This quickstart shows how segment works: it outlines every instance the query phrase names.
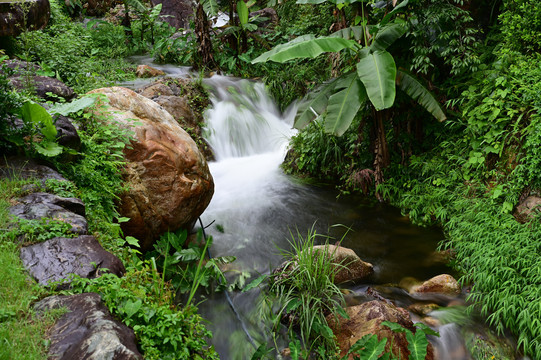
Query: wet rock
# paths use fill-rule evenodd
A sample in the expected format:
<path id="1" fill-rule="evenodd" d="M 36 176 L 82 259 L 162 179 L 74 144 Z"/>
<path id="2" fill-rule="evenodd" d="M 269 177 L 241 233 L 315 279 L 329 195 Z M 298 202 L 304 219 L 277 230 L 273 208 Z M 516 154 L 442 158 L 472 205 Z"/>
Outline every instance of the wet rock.
<path id="1" fill-rule="evenodd" d="M 68 101 L 77 96 L 72 89 L 59 80 L 57 79 L 45 76 L 33 76 L 28 79 L 24 76 L 14 76 L 9 78 L 10 85 L 19 90 L 24 90 L 29 87 L 35 91 L 36 95 L 42 99 L 56 101 L 58 96 Z M 52 92 L 53 96 L 47 95 Z"/>
<path id="2" fill-rule="evenodd" d="M 26 28 L 30 30 L 36 30 L 44 28 L 48 23 L 50 16 L 50 5 L 48 0 L 38 0 L 34 1 L 22 1 L 22 5 L 18 5 L 14 2 L 0 2 L 0 36 L 17 36 Z M 24 10 L 27 4 L 30 4 L 26 14 Z"/>
<path id="3" fill-rule="evenodd" d="M 66 222 L 72 226 L 71 232 L 79 234 L 86 234 L 88 229 L 87 222 L 85 218 L 85 207 L 81 200 L 74 198 L 64 198 L 48 193 L 36 192 L 17 200 L 17 204 L 9 208 L 9 213 L 21 219 L 34 220 L 45 218 Z"/>
<path id="4" fill-rule="evenodd" d="M 0 157 L 0 177 L 10 179 L 37 179 L 43 187 L 45 185 L 46 180 L 51 179 L 62 181 L 68 181 L 58 172 L 46 164 L 37 161 L 37 160 L 19 156 L 13 156 L 9 157 Z"/>
<path id="5" fill-rule="evenodd" d="M 130 221 L 122 224 L 123 233 L 139 238 L 142 250 L 150 250 L 154 242 L 164 232 L 181 228 L 190 228 L 209 203 L 214 190 L 214 183 L 205 159 L 190 136 L 186 133 L 169 113 L 156 103 L 128 89 L 118 87 L 95 90 L 91 93 L 102 93 L 108 96 L 111 114 L 119 126 L 134 130 L 136 135 L 131 147 L 124 151 L 127 162 L 124 173 L 124 178 L 130 190 L 122 195 L 119 210 L 122 216 L 129 217 Z M 134 127 L 132 119 L 142 124 Z"/>
<path id="6" fill-rule="evenodd" d="M 162 20 L 168 23 L 173 27 L 178 29 L 181 28 L 189 28 L 189 24 L 190 18 L 192 18 L 194 14 L 194 10 L 192 6 L 192 2 L 187 0 L 151 0 L 152 7 L 162 3 L 162 10 L 160 14 Z"/>
<path id="7" fill-rule="evenodd" d="M 410 294 L 435 293 L 451 296 L 455 296 L 460 294 L 461 288 L 458 282 L 450 275 L 446 274 L 442 274 L 434 277 L 424 282 L 420 285 L 414 286 L 409 290 Z"/>
<path id="8" fill-rule="evenodd" d="M 313 251 L 317 253 L 323 254 L 334 264 L 335 273 L 334 282 L 337 284 L 348 282 L 355 282 L 365 280 L 374 273 L 372 264 L 363 261 L 357 256 L 353 250 L 339 246 L 331 245 L 321 245 L 319 246 L 314 246 Z M 290 262 L 285 262 L 274 270 L 272 274 L 282 277 L 287 277 L 290 271 L 295 271 L 294 268 L 296 265 Z"/>
<path id="9" fill-rule="evenodd" d="M 99 243 L 93 236 L 84 235 L 76 238 L 69 238 L 57 237 L 44 242 L 21 248 L 20 255 L 23 264 L 28 271 L 41 285 L 45 286 L 53 282 L 69 279 L 69 274 L 75 274 L 85 278 L 94 278 L 98 277 L 107 270 L 109 272 L 121 276 L 125 271 L 123 264 L 117 257 L 104 250 Z M 66 288 L 68 283 L 63 283 L 62 288 Z"/>
<path id="10" fill-rule="evenodd" d="M 419 280 L 413 277 L 405 277 L 401 279 L 398 286 L 403 289 L 409 292 L 410 292 L 411 289 L 423 283 Z"/>
<path id="11" fill-rule="evenodd" d="M 436 318 L 432 317 L 423 317 L 421 321 L 428 326 L 432 328 L 437 328 L 441 326 L 442 325 L 440 320 Z"/>
<path id="12" fill-rule="evenodd" d="M 76 128 L 68 117 L 61 115 L 56 115 L 55 126 L 57 130 L 57 142 L 63 146 L 77 151 L 80 150 L 81 144 L 81 140 L 79 136 Z"/>
<path id="13" fill-rule="evenodd" d="M 365 280 L 374 272 L 372 264 L 362 261 L 353 250 L 341 246 L 329 245 L 313 246 L 314 251 L 326 253 L 329 257 L 335 266 L 335 275 L 334 282 L 338 284 L 349 282 L 356 282 Z"/>
<path id="14" fill-rule="evenodd" d="M 536 217 L 541 211 L 541 197 L 535 196 L 529 196 L 521 202 L 516 208 L 514 215 L 519 222 L 524 223 L 529 221 Z"/>
<path id="15" fill-rule="evenodd" d="M 388 321 L 400 324 L 403 327 L 415 333 L 416 330 L 406 310 L 385 302 L 374 300 L 357 306 L 345 308 L 350 319 L 345 319 L 339 316 L 338 320 L 331 315 L 326 318 L 336 337 L 341 356 L 345 356 L 347 352 L 353 344 L 367 334 L 376 334 L 379 340 L 387 337 L 386 352 L 390 351 L 396 356 L 404 360 L 408 359 L 410 353 L 407 347 L 408 344 L 405 333 L 398 333 L 394 332 L 387 327 L 380 324 L 384 321 Z M 430 344 L 426 358 L 428 360 L 433 359 L 433 350 Z M 348 359 L 353 359 L 352 355 Z"/>
<path id="16" fill-rule="evenodd" d="M 435 251 L 430 254 L 426 259 L 424 262 L 426 266 L 430 266 L 440 264 L 446 264 L 450 262 L 455 256 L 455 252 L 451 249 L 446 249 L 448 250 L 439 251 Z"/>
<path id="17" fill-rule="evenodd" d="M 177 96 L 162 96 L 155 97 L 153 100 L 160 105 L 174 117 L 184 129 L 189 128 L 198 128 L 198 125 L 196 121 L 195 116 L 186 98 Z"/>
<path id="18" fill-rule="evenodd" d="M 438 304 L 432 303 L 416 303 L 409 306 L 408 305 L 408 310 L 421 316 L 425 316 L 432 312 L 432 311 L 436 310 L 440 307 Z"/>
<path id="19" fill-rule="evenodd" d="M 78 359 L 134 360 L 143 358 L 137 349 L 134 331 L 113 318 L 106 307 L 101 301 L 100 295 L 93 293 L 85 293 L 68 296 L 52 296 L 44 299 L 35 305 L 35 310 L 40 313 L 54 309 L 67 308 L 68 312 L 61 316 L 49 332 L 50 346 L 48 352 L 49 359 L 67 360 Z"/>
<path id="20" fill-rule="evenodd" d="M 147 78 L 165 75 L 165 74 L 162 70 L 156 69 L 147 65 L 138 65 L 136 71 L 136 76 L 140 78 Z"/>

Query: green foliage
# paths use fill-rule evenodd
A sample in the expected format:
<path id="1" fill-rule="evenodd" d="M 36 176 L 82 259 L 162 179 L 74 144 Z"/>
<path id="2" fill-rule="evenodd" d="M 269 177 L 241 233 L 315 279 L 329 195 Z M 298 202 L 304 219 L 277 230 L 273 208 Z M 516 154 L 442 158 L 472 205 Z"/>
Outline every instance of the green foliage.
<path id="1" fill-rule="evenodd" d="M 94 88 L 105 86 L 134 77 L 134 69 L 122 58 L 129 53 L 123 28 L 106 22 L 92 21 L 86 26 L 80 23 L 72 22 L 53 5 L 53 23 L 43 30 L 29 32 L 24 35 L 25 46 L 28 50 L 28 56 L 35 61 L 40 62 L 55 72 L 56 76 L 77 92 L 85 92 Z"/>
<path id="2" fill-rule="evenodd" d="M 311 228 L 305 237 L 298 233 L 293 236 L 291 241 L 292 251 L 284 251 L 286 259 L 280 271 L 273 273 L 269 279 L 270 285 L 267 296 L 262 305 L 262 311 L 271 323 L 273 333 L 278 333 L 281 321 L 288 326 L 290 340 L 295 344 L 298 334 L 303 353 L 308 354 L 315 350 L 328 354 L 335 354 L 336 346 L 333 334 L 327 323 L 326 316 L 330 315 L 347 317 L 342 307 L 344 303 L 343 295 L 333 282 L 337 264 L 333 264 L 327 250 L 320 251 L 314 250 L 316 238 L 320 236 Z"/>
<path id="3" fill-rule="evenodd" d="M 212 236 L 204 239 L 202 231 L 197 232 L 197 241 L 187 244 L 187 230 L 180 230 L 176 233 L 168 232 L 161 236 L 159 241 L 154 245 L 155 251 L 146 254 L 146 257 L 156 264 L 158 268 L 162 271 L 164 281 L 169 281 L 177 294 L 186 294 L 187 299 L 184 305 L 189 307 L 199 287 L 209 288 L 215 283 L 217 292 L 227 289 L 227 281 L 219 265 L 231 263 L 235 260 L 234 256 L 205 259 L 207 255 L 207 249 L 212 245 Z"/>
<path id="4" fill-rule="evenodd" d="M 541 41 L 539 34 L 541 31 L 541 6 L 538 2 L 531 0 L 507 0 L 503 2 L 503 11 L 500 16 L 500 20 L 502 25 L 502 39 L 505 43 L 506 47 L 513 51 L 519 51 L 525 54 L 534 55 L 540 51 L 541 47 Z"/>
<path id="5" fill-rule="evenodd" d="M 55 237 L 75 237 L 79 235 L 71 232 L 72 226 L 66 222 L 60 220 L 44 218 L 39 219 L 41 220 L 28 220 L 20 219 L 14 222 L 10 230 L 1 234 L 0 238 L 5 238 L 18 243 L 26 245 L 24 246 L 46 241 Z"/>
<path id="6" fill-rule="evenodd" d="M 142 262 L 134 258 L 131 265 L 124 276 L 120 278 L 112 274 L 105 274 L 96 279 L 75 278 L 72 283 L 72 291 L 77 293 L 94 292 L 100 294 L 111 313 L 133 329 L 146 359 L 218 359 L 217 355 L 212 348 L 208 347 L 206 340 L 212 334 L 204 328 L 201 317 L 196 313 L 196 308 L 192 307 L 179 308 L 173 305 L 171 297 L 172 289 L 164 282 L 148 261 Z"/>

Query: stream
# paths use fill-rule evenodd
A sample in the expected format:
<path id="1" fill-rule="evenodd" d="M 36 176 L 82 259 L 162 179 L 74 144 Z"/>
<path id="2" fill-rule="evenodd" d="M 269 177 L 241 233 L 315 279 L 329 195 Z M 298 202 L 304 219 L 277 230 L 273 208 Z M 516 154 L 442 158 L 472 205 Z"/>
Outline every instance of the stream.
<path id="1" fill-rule="evenodd" d="M 206 138 L 216 154 L 216 161 L 208 163 L 215 182 L 215 193 L 209 206 L 201 217 L 207 234 L 213 236 L 212 257 L 235 256 L 237 261 L 227 265 L 228 278 L 234 278 L 235 274 L 247 272 L 254 278 L 261 274 L 267 274 L 284 260 L 279 251 L 291 251 L 292 233 L 304 235 L 313 228 L 320 234 L 331 236 L 331 244 L 342 239 L 341 245 L 353 249 L 363 260 L 373 264 L 375 272 L 369 283 L 348 287 L 346 298 L 348 305 L 355 305 L 372 299 L 366 293 L 370 287 L 399 306 L 406 308 L 412 304 L 434 302 L 442 306 L 458 305 L 430 313 L 435 329 L 440 332 L 440 338 L 430 337 L 438 360 L 466 360 L 472 358 L 465 347 L 464 332 L 485 337 L 482 320 L 473 315 L 464 315 L 464 294 L 453 300 L 447 297 L 429 296 L 414 298 L 397 286 L 404 278 L 412 277 L 423 281 L 440 274 L 453 272 L 434 251 L 444 236 L 439 228 L 423 228 L 414 225 L 394 207 L 352 195 L 342 196 L 335 190 L 303 184 L 284 174 L 280 167 L 286 153 L 289 139 L 296 133 L 292 126 L 296 110 L 295 104 L 282 114 L 261 83 L 216 75 L 204 80 L 212 92 L 212 106 L 206 113 Z M 260 292 L 256 289 L 248 292 L 215 293 L 198 305 L 200 314 L 208 321 L 207 327 L 213 334 L 211 342 L 223 360 L 249 359 L 255 350 L 249 340 L 253 338 L 257 342 L 268 341 L 269 337 L 257 314 Z M 150 64 L 172 76 L 188 76 L 188 69 L 167 65 Z M 147 79 L 121 85 L 136 88 L 145 84 Z M 148 65 L 148 57 L 134 60 Z M 420 317 L 412 313 L 413 322 L 420 321 Z M 278 344 L 281 350 L 287 344 Z M 441 321 L 452 317 L 453 321 Z"/>

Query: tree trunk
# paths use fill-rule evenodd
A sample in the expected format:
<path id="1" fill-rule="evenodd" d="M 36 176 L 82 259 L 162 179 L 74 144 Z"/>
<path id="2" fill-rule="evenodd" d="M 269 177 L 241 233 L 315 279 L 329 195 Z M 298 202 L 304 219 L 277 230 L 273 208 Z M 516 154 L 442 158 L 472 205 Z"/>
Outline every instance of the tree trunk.
<path id="1" fill-rule="evenodd" d="M 200 57 L 201 61 L 201 65 L 204 67 L 212 68 L 216 66 L 216 64 L 213 56 L 212 41 L 211 43 L 210 30 L 209 23 L 205 12 L 201 3 L 198 3 L 196 11 L 195 24 L 195 32 L 199 42 L 198 53 Z"/>
<path id="2" fill-rule="evenodd" d="M 383 169 L 389 166 L 390 162 L 390 157 L 386 138 L 384 122 L 388 116 L 388 111 L 385 110 L 377 111 L 374 108 L 373 112 L 375 135 L 375 141 L 374 152 L 375 156 L 374 160 L 375 182 L 376 187 L 384 182 Z M 380 194 L 376 191 L 376 198 L 381 201 L 383 200 Z"/>

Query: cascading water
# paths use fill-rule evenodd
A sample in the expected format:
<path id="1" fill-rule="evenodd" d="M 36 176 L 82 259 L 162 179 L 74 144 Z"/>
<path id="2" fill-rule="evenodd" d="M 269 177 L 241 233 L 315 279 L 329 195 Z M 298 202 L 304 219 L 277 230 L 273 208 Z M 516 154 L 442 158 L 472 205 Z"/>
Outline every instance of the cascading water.
<path id="1" fill-rule="evenodd" d="M 212 108 L 207 112 L 208 140 L 218 160 L 209 164 L 215 183 L 215 194 L 208 208 L 202 216 L 205 225 L 214 224 L 206 230 L 214 239 L 212 256 L 236 256 L 237 260 L 228 269 L 246 271 L 254 275 L 267 272 L 283 261 L 278 248 L 289 250 L 290 231 L 304 233 L 315 225 L 318 232 L 340 238 L 345 232 L 344 228 L 334 228 L 329 231 L 331 225 L 344 223 L 350 230 L 341 244 L 352 249 L 364 260 L 375 265 L 375 273 L 371 284 L 361 284 L 350 289 L 349 304 L 366 301 L 366 289 L 371 286 L 403 308 L 419 301 L 441 303 L 441 297 L 414 299 L 405 291 L 390 284 L 396 284 L 405 276 L 427 279 L 435 275 L 450 272 L 441 262 L 434 261 L 433 252 L 443 235 L 439 229 L 427 229 L 414 226 L 394 208 L 383 204 L 375 204 L 354 196 L 338 199 L 336 191 L 297 184 L 281 172 L 279 167 L 285 155 L 288 141 L 294 132 L 291 127 L 296 108 L 281 114 L 260 83 L 215 76 L 204 81 L 213 89 Z M 209 322 L 208 328 L 214 333 L 212 341 L 222 360 L 250 358 L 255 349 L 250 345 L 246 331 L 259 340 L 265 338 L 258 317 L 253 315 L 257 310 L 257 290 L 245 293 L 235 292 L 229 293 L 236 314 L 222 293 L 215 294 L 199 305 L 199 311 Z M 432 339 L 438 360 L 467 360 L 471 358 L 464 348 L 463 325 L 449 324 L 437 327 L 442 337 Z M 152 64 L 175 78 L 188 75 L 188 69 L 167 65 Z M 148 80 L 123 85 L 134 88 L 146 84 Z M 135 61 L 149 63 L 147 57 Z M 414 322 L 421 320 L 413 315 Z M 476 328 L 483 327 L 476 321 Z M 434 313 L 435 319 L 442 316 Z"/>

